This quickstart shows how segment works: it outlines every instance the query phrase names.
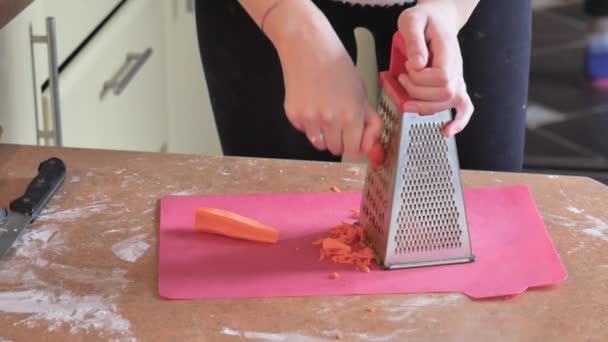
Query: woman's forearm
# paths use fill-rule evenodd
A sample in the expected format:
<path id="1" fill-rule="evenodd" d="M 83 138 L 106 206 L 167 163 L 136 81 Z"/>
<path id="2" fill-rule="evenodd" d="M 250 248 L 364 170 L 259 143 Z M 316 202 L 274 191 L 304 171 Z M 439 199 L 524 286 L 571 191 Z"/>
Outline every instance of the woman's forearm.
<path id="1" fill-rule="evenodd" d="M 264 33 L 278 49 L 285 41 L 293 39 L 302 39 L 324 30 L 327 26 L 326 19 L 320 10 L 310 0 L 239 0 L 240 3 Z"/>
<path id="2" fill-rule="evenodd" d="M 433 3 L 442 7 L 448 5 L 454 16 L 455 23 L 457 26 L 458 31 L 466 24 L 475 8 L 478 4 L 480 0 L 418 0 L 418 4 L 429 4 Z"/>
<path id="3" fill-rule="evenodd" d="M 293 55 L 290 51 L 294 49 L 294 44 L 312 47 L 317 46 L 316 50 L 311 48 L 309 52 L 315 54 L 318 59 L 334 58 L 338 55 L 342 55 L 346 53 L 343 46 L 323 12 L 310 0 L 240 0 L 241 4 L 249 14 L 258 24 L 274 46 L 283 62 L 286 55 Z"/>

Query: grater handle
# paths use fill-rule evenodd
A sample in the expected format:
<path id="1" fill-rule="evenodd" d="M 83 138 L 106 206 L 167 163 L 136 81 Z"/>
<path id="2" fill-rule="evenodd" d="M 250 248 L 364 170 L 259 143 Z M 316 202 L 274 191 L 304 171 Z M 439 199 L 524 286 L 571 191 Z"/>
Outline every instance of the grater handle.
<path id="1" fill-rule="evenodd" d="M 411 100 L 411 99 L 397 80 L 398 75 L 406 73 L 405 65 L 407 53 L 405 43 L 401 34 L 397 31 L 393 35 L 390 59 L 389 64 L 389 70 L 380 73 L 379 82 L 383 90 L 388 96 L 397 108 L 399 112 L 406 112 L 405 107 L 406 102 Z"/>

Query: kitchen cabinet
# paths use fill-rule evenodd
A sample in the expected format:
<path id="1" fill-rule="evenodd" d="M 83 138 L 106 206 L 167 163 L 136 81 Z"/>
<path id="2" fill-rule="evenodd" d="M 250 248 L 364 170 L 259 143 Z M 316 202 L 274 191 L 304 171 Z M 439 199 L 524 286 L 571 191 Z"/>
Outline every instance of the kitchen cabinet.
<path id="1" fill-rule="evenodd" d="M 59 88 L 61 107 L 61 128 L 64 147 L 98 148 L 118 150 L 163 151 L 167 150 L 167 115 L 164 46 L 162 19 L 162 1 L 128 0 L 108 21 L 65 67 L 61 72 L 59 78 Z M 52 95 L 46 90 L 43 94 L 43 103 L 47 103 Z M 43 115 L 45 122 L 52 119 L 52 115 Z M 46 113 L 48 106 L 43 106 L 43 113 Z"/>
<path id="2" fill-rule="evenodd" d="M 181 153 L 197 153 L 215 155 L 221 155 L 221 150 L 211 107 L 198 47 L 193 0 L 172 0 L 163 2 L 164 8 L 165 30 L 166 34 L 168 102 L 169 122 L 169 151 Z"/>
<path id="3" fill-rule="evenodd" d="M 20 14 L 0 30 L 0 125 L 3 129 L 2 142 L 22 144 L 36 144 L 36 113 L 37 99 L 35 92 L 32 57 L 32 48 L 30 44 L 30 27 L 35 25 L 37 29 L 40 28 L 39 22 L 43 20 L 40 9 L 40 3 L 35 1 L 23 10 Z M 39 62 L 37 67 L 41 68 L 44 64 Z"/>
<path id="4" fill-rule="evenodd" d="M 4 129 L 3 143 L 56 145 L 60 142 L 62 146 L 119 150 L 164 151 L 220 155 L 221 151 L 198 49 L 193 0 L 112 0 L 104 1 L 82 0 L 36 0 L 0 30 L 0 124 Z M 40 36 L 37 43 L 31 43 L 30 32 L 36 36 L 47 35 L 46 18 L 53 18 L 57 79 L 57 87 L 53 88 L 51 52 Z M 59 128 L 61 142 L 54 138 Z M 55 118 L 55 107 L 59 116 Z"/>

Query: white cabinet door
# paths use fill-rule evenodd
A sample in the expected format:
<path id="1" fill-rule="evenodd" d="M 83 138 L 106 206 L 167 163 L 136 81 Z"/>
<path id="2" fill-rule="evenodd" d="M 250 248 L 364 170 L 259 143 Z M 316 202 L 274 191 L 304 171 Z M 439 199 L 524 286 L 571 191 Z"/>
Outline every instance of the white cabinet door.
<path id="1" fill-rule="evenodd" d="M 56 24 L 56 31 L 58 39 L 57 50 L 58 60 L 62 63 L 112 11 L 123 0 L 42 0 L 42 10 L 47 17 L 54 17 Z M 44 27 L 39 27 L 39 29 L 44 29 Z"/>
<path id="2" fill-rule="evenodd" d="M 167 131 L 165 66 L 161 0 L 129 0 L 120 9 L 66 67 L 59 75 L 59 93 L 61 108 L 61 122 L 63 145 L 67 147 L 99 148 L 104 149 L 150 151 L 162 151 L 166 149 L 167 141 Z M 101 97 L 105 83 L 114 80 L 119 83 L 129 78 L 120 94 L 115 94 L 112 89 L 105 92 L 105 96 Z M 147 51 L 151 52 L 147 59 L 139 59 Z M 45 115 L 45 120 L 50 120 L 49 116 Z M 48 112 L 46 105 L 43 112 Z M 46 100 L 49 94 L 44 93 Z"/>
<path id="3" fill-rule="evenodd" d="M 180 153 L 198 153 L 212 155 L 222 155 L 217 131 L 210 102 L 198 48 L 195 18 L 192 6 L 194 0 L 172 0 L 163 2 L 165 18 L 167 50 L 167 72 L 169 113 L 169 151 Z"/>
<path id="4" fill-rule="evenodd" d="M 0 30 L 0 124 L 3 128 L 2 143 L 25 144 L 36 144 L 36 99 L 32 68 L 32 58 L 30 42 L 30 24 L 44 21 L 38 9 L 40 2 L 34 1 L 19 14 Z"/>

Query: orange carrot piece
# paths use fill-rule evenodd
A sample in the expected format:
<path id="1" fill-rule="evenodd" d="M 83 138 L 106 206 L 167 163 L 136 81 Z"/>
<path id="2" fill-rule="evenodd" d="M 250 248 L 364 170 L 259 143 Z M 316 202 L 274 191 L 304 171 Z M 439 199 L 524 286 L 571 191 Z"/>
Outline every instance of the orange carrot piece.
<path id="1" fill-rule="evenodd" d="M 334 186 L 331 187 L 331 191 L 336 192 L 341 192 L 341 191 L 338 187 L 334 185 Z"/>
<path id="2" fill-rule="evenodd" d="M 349 252 L 351 251 L 351 247 L 344 243 L 338 240 L 330 238 L 328 238 L 324 240 L 322 245 L 324 250 L 327 252 L 327 251 L 332 252 L 337 252 L 344 251 Z"/>
<path id="3" fill-rule="evenodd" d="M 343 340 L 344 338 L 343 334 L 339 333 L 336 334 L 336 339 L 339 340 Z"/>
<path id="4" fill-rule="evenodd" d="M 367 310 L 368 312 L 372 313 L 376 312 L 376 308 L 374 307 L 368 307 Z"/>
<path id="5" fill-rule="evenodd" d="M 257 242 L 273 243 L 277 243 L 279 234 L 278 230 L 270 226 L 249 218 L 230 211 L 214 208 L 201 207 L 196 209 L 195 216 L 195 230 L 246 240 Z"/>
<path id="6" fill-rule="evenodd" d="M 386 157 L 383 145 L 382 145 L 379 141 L 375 143 L 367 154 L 367 159 L 369 160 L 372 170 L 374 170 L 378 167 L 384 163 Z"/>
<path id="7" fill-rule="evenodd" d="M 314 241 L 312 245 L 318 245 L 322 254 L 322 259 L 326 258 L 330 259 L 333 263 L 348 264 L 352 264 L 357 269 L 363 272 L 370 272 L 370 266 L 373 259 L 374 261 L 374 251 L 365 244 L 365 232 L 362 227 L 351 224 L 343 223 L 342 224 L 331 228 L 329 232 L 330 237 L 325 238 Z"/>
<path id="8" fill-rule="evenodd" d="M 331 279 L 339 279 L 340 276 L 339 275 L 337 272 L 333 272 L 330 276 Z"/>

